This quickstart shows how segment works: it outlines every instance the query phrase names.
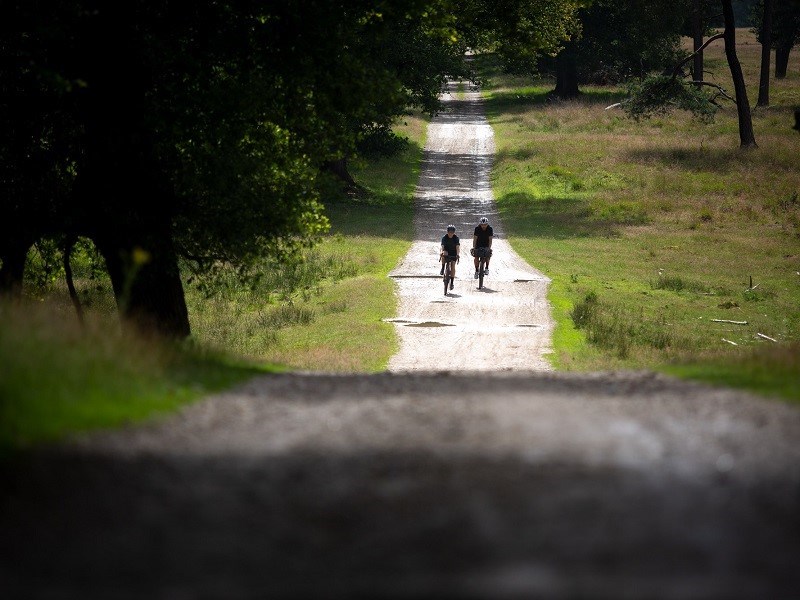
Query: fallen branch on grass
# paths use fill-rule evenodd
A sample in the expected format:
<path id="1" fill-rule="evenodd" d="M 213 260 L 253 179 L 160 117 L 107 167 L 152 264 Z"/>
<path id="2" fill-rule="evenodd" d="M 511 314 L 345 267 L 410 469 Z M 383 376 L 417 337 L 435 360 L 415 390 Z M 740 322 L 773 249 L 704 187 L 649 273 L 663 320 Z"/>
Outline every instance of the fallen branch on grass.
<path id="1" fill-rule="evenodd" d="M 739 346 L 738 345 L 737 343 L 732 341 L 725 338 L 721 338 L 722 340 L 723 341 L 735 346 Z"/>
<path id="2" fill-rule="evenodd" d="M 746 325 L 749 323 L 746 321 L 738 321 L 722 319 L 711 319 L 712 322 L 725 323 L 735 324 L 740 325 Z"/>
<path id="3" fill-rule="evenodd" d="M 777 340 L 773 338 L 768 336 L 761 333 L 757 333 L 756 335 L 761 338 L 777 343 Z"/>

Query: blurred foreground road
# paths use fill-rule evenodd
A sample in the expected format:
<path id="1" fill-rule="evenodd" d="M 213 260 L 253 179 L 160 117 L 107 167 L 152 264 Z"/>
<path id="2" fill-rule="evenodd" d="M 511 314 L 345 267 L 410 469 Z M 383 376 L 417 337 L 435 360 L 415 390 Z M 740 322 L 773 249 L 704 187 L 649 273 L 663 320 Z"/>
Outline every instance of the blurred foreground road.
<path id="1" fill-rule="evenodd" d="M 186 408 L 181 414 L 152 425 L 93 436 L 17 458 L 0 466 L 0 598 L 793 598 L 800 594 L 800 411 L 791 406 L 642 373 L 585 375 L 411 373 L 349 376 L 295 375 L 268 376 Z"/>

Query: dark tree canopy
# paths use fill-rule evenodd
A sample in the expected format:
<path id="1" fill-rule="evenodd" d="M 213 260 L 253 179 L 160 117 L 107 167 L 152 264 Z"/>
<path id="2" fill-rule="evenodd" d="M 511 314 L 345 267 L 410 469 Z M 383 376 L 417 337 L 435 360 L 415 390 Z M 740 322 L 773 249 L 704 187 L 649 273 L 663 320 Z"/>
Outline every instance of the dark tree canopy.
<path id="1" fill-rule="evenodd" d="M 770 43 L 771 48 L 775 50 L 775 78 L 785 78 L 791 49 L 800 42 L 800 1 L 794 0 L 772 0 L 772 17 Z M 758 0 L 753 7 L 751 18 L 753 29 L 759 42 L 763 44 L 764 36 L 764 0 Z"/>
<path id="2" fill-rule="evenodd" d="M 555 71 L 556 77 L 555 95 L 561 98 L 570 98 L 579 95 L 579 85 L 591 83 L 603 84 L 624 82 L 634 77 L 642 78 L 653 70 L 662 70 L 668 65 L 674 64 L 680 50 L 680 33 L 685 17 L 681 10 L 676 10 L 674 0 L 595 0 L 578 11 L 579 27 L 554 59 L 540 59 L 538 66 L 541 70 Z"/>

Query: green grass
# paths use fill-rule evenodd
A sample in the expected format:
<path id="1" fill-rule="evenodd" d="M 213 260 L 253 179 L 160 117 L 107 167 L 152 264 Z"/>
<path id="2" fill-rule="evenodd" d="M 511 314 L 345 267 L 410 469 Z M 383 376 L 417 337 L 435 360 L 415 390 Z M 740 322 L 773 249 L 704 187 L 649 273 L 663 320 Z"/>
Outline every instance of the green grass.
<path id="1" fill-rule="evenodd" d="M 300 268 L 311 273 L 293 293 L 273 293 L 274 284 L 267 279 L 253 290 L 232 286 L 232 292 L 208 299 L 194 290 L 187 294 L 194 338 L 200 346 L 216 348 L 257 361 L 275 362 L 293 369 L 350 372 L 383 370 L 397 347 L 394 326 L 381 320 L 393 316 L 396 308 L 394 286 L 387 276 L 410 246 L 413 235 L 413 193 L 417 182 L 427 123 L 425 119 L 415 116 L 398 125 L 396 131 L 410 140 L 401 155 L 385 158 L 362 159 L 351 165 L 352 175 L 363 188 L 346 197 L 334 193 L 324 199 L 332 231 L 316 246 L 307 252 Z M 285 279 L 288 266 L 275 266 L 278 279 Z"/>
<path id="2" fill-rule="evenodd" d="M 551 360 L 557 368 L 567 370 L 650 368 L 798 399 L 797 382 L 800 376 L 796 358 L 800 336 L 800 174 L 795 164 L 799 138 L 793 129 L 791 97 L 797 98 L 800 83 L 796 75 L 773 85 L 772 106 L 753 113 L 758 151 L 739 150 L 735 110 L 726 107 L 712 125 L 703 125 L 682 114 L 637 123 L 606 107 L 624 97 L 621 90 L 586 86 L 576 102 L 547 103 L 552 82 L 503 77 L 485 56 L 487 111 L 495 133 L 498 150 L 492 185 L 511 244 L 527 260 L 553 278 L 549 296 L 557 323 Z M 758 53 L 746 35 L 739 35 L 741 57 L 750 86 L 751 102 L 756 102 Z M 709 51 L 710 64 L 720 63 L 721 47 Z M 712 319 L 747 321 L 747 326 L 718 323 Z M 715 75 L 719 81 L 730 75 L 721 69 Z M 778 340 L 777 345 L 760 337 L 759 333 Z M 796 56 L 790 70 L 799 71 Z"/>
<path id="3" fill-rule="evenodd" d="M 268 367 L 258 368 L 190 348 L 170 347 L 153 342 L 121 335 L 114 323 L 99 319 L 92 321 L 87 331 L 79 329 L 73 315 L 64 314 L 58 305 L 49 303 L 31 307 L 0 305 L 0 456 L 36 444 L 58 441 L 69 433 L 135 422 L 171 411 L 208 393 L 226 388 L 256 374 L 276 370 Z"/>
<path id="4" fill-rule="evenodd" d="M 727 357 L 716 355 L 691 363 L 665 365 L 660 370 L 671 375 L 703 381 L 715 385 L 740 388 L 768 396 L 780 397 L 795 401 L 800 399 L 800 344 L 799 343 L 770 347 L 751 352 L 737 352 Z"/>

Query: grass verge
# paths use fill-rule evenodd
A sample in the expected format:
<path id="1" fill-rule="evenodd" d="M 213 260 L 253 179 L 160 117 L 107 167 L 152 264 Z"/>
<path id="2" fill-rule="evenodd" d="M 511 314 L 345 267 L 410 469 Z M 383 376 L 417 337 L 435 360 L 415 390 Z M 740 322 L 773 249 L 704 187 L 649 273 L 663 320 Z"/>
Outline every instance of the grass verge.
<path id="1" fill-rule="evenodd" d="M 395 315 L 396 305 L 393 283 L 386 276 L 410 247 L 413 235 L 413 194 L 418 178 L 427 125 L 424 117 L 407 117 L 395 130 L 410 141 L 400 154 L 387 158 L 374 157 L 358 161 L 351 166 L 352 174 L 363 189 L 345 197 L 334 192 L 324 199 L 332 230 L 317 246 L 306 253 L 303 265 L 323 265 L 310 281 L 291 295 L 280 297 L 263 288 L 235 289 L 233 294 L 219 294 L 210 300 L 191 290 L 187 295 L 194 339 L 203 347 L 219 348 L 258 361 L 277 362 L 293 369 L 347 372 L 373 372 L 383 370 L 397 347 L 395 328 L 381 319 Z"/>
<path id="2" fill-rule="evenodd" d="M 587 86 L 576 101 L 552 102 L 548 97 L 552 82 L 504 77 L 495 70 L 490 57 L 482 58 L 490 84 L 485 90 L 488 116 L 495 132 L 498 151 L 493 176 L 493 189 L 510 242 L 524 258 L 553 278 L 549 296 L 557 324 L 552 361 L 561 370 L 582 370 L 647 368 L 799 400 L 800 278 L 800 172 L 796 169 L 797 133 L 791 129 L 793 105 L 786 99 L 797 96 L 800 80 L 796 75 L 773 83 L 773 106 L 753 112 L 758 151 L 739 150 L 735 108 L 725 107 L 712 125 L 701 124 L 682 114 L 636 123 L 605 107 L 624 97 L 621 89 Z M 745 32 L 739 32 L 740 56 L 754 99 L 757 83 L 758 47 Z M 707 49 L 707 59 L 717 78 L 726 77 L 721 46 Z M 800 67 L 795 56 L 792 73 Z"/>
<path id="3" fill-rule="evenodd" d="M 155 415 L 169 412 L 208 393 L 228 387 L 256 374 L 275 370 L 233 363 L 221 357 L 188 348 L 170 347 L 150 341 L 122 336 L 114 325 L 96 319 L 85 331 L 60 312 L 57 306 L 43 304 L 37 307 L 18 307 L 7 305 L 0 307 L 0 410 L 0 456 L 37 444 L 57 441 L 69 433 L 136 422 Z"/>

